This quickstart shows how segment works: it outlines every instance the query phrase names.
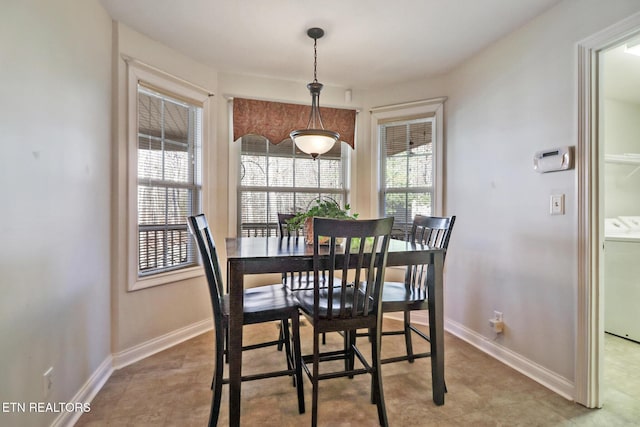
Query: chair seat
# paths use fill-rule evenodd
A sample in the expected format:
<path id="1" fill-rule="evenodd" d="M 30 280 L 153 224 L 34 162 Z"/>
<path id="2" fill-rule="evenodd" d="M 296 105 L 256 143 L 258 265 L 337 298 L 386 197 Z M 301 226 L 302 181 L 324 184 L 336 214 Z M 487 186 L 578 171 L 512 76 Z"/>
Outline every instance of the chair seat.
<path id="1" fill-rule="evenodd" d="M 407 291 L 405 284 L 397 282 L 384 282 L 382 297 L 383 302 L 405 302 L 403 303 L 412 302 L 421 302 L 427 300 L 426 291 L 417 292 L 412 289 L 411 291 Z"/>
<path id="2" fill-rule="evenodd" d="M 294 312 L 298 309 L 298 303 L 291 293 L 280 284 L 274 284 L 249 288 L 244 291 L 244 324 L 258 323 L 273 320 L 287 319 Z M 224 295 L 222 299 L 223 312 L 225 316 L 229 316 L 229 295 Z"/>
<path id="3" fill-rule="evenodd" d="M 415 292 L 414 290 L 408 291 L 404 283 L 394 282 L 384 282 L 382 293 L 383 312 L 401 311 L 408 309 L 413 310 L 426 309 L 428 302 L 426 292 Z M 360 289 L 363 290 L 363 284 L 360 284 Z"/>
<path id="4" fill-rule="evenodd" d="M 314 289 L 309 289 L 307 290 L 300 290 L 295 292 L 295 297 L 299 303 L 301 310 L 307 315 L 312 316 L 314 311 Z M 319 313 L 319 317 L 323 318 L 328 316 L 328 289 L 325 288 L 320 289 Z M 342 293 L 342 288 L 335 287 L 333 291 L 332 314 L 334 316 L 338 316 L 340 311 L 339 309 Z M 354 287 L 347 287 L 347 304 L 345 307 L 348 313 L 350 314 L 353 307 L 350 302 L 354 291 Z M 360 298 L 358 301 L 357 311 L 362 313 L 364 305 L 364 298 Z M 369 315 L 373 312 L 372 308 L 369 309 Z"/>
<path id="5" fill-rule="evenodd" d="M 305 290 L 313 290 L 315 281 L 313 272 L 298 272 L 296 273 L 283 275 L 283 283 L 285 288 L 292 293 L 296 293 Z M 320 275 L 318 282 L 321 288 L 328 288 L 329 279 L 325 274 Z M 338 277 L 334 277 L 334 286 L 339 286 L 341 279 Z M 326 345 L 326 333 L 323 333 L 322 338 L 322 343 Z M 313 295 L 311 295 L 311 302 L 313 299 Z"/>

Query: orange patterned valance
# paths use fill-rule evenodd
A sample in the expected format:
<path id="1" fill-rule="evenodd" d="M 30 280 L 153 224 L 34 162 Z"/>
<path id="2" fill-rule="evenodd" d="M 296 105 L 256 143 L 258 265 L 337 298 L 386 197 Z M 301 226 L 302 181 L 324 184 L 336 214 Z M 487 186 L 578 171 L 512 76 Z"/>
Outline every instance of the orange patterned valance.
<path id="1" fill-rule="evenodd" d="M 277 144 L 288 138 L 291 130 L 307 128 L 311 105 L 304 105 L 237 98 L 233 98 L 233 137 L 234 141 L 245 135 L 252 134 L 263 136 L 272 143 Z M 345 109 L 320 107 L 321 116 L 325 129 L 339 132 L 341 141 L 345 142 L 354 148 L 355 119 L 356 111 Z"/>

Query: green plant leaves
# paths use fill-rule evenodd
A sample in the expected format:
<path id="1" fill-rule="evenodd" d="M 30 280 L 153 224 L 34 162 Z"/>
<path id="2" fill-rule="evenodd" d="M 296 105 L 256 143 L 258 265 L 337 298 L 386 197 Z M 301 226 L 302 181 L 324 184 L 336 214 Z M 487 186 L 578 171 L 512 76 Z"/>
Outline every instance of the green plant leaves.
<path id="1" fill-rule="evenodd" d="M 344 209 L 336 202 L 332 200 L 325 200 L 317 199 L 315 201 L 315 205 L 305 212 L 299 212 L 291 219 L 287 221 L 287 228 L 292 231 L 299 229 L 307 218 L 317 217 L 343 219 L 357 219 L 358 215 L 357 213 L 349 215 L 350 205 L 346 203 Z"/>

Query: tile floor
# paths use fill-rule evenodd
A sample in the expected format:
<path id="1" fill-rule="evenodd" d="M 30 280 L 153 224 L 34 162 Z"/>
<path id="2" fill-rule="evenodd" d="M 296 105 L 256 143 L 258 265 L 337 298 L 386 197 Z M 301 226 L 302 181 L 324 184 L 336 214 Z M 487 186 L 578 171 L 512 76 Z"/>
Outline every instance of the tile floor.
<path id="1" fill-rule="evenodd" d="M 390 426 L 640 426 L 640 350 L 629 352 L 628 347 L 638 345 L 613 336 L 606 336 L 605 404 L 602 409 L 590 410 L 563 398 L 451 335 L 445 337 L 447 394 L 445 406 L 437 406 L 432 402 L 429 360 L 423 359 L 411 364 L 405 362 L 385 365 L 383 369 L 383 383 Z M 208 422 L 213 341 L 212 333 L 207 333 L 115 372 L 91 403 L 91 412 L 83 414 L 76 426 L 205 426 Z M 298 415 L 295 390 L 289 378 L 278 378 L 243 383 L 241 425 L 280 426 L 310 425 L 311 386 L 305 377 L 306 414 Z M 369 376 L 360 376 L 352 379 L 323 380 L 320 385 L 319 423 L 323 426 L 377 426 L 376 406 L 369 403 Z M 269 348 L 245 353 L 244 362 L 245 370 L 256 370 L 284 361 L 283 355 Z M 276 324 L 249 326 L 245 335 L 247 342 L 278 333 Z M 401 337 L 384 337 L 383 354 L 389 355 L 402 349 Z M 227 425 L 227 385 L 223 390 L 220 425 Z M 303 352 L 309 350 L 310 339 L 308 326 L 303 328 Z M 328 345 L 341 345 L 340 337 L 328 335 Z"/>

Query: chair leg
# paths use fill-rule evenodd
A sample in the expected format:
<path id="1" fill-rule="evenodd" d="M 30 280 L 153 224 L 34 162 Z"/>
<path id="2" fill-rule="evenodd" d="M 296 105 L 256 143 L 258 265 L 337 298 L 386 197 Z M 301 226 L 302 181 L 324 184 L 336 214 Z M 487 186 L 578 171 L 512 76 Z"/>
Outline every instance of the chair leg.
<path id="1" fill-rule="evenodd" d="M 220 408 L 223 382 L 224 362 L 225 347 L 224 346 L 224 338 L 221 337 L 220 339 L 216 339 L 216 350 L 214 371 L 214 375 L 212 383 L 212 388 L 213 392 L 211 406 L 209 422 L 209 427 L 212 427 L 217 425 Z"/>
<path id="2" fill-rule="evenodd" d="M 414 359 L 413 355 L 411 331 L 410 326 L 410 311 L 405 309 L 404 314 L 404 331 L 407 354 L 409 363 L 413 363 L 415 359 Z"/>
<path id="3" fill-rule="evenodd" d="M 386 412 L 382 382 L 381 362 L 380 355 L 381 337 L 380 332 L 381 324 L 378 324 L 375 333 L 372 337 L 372 366 L 374 370 L 372 373 L 372 397 L 375 397 L 380 425 L 386 427 L 388 426 L 388 421 Z"/>
<path id="4" fill-rule="evenodd" d="M 213 375 L 210 389 L 214 390 L 215 385 L 218 371 L 223 371 L 222 364 L 218 364 L 219 359 L 224 362 L 226 357 L 226 362 L 228 363 L 227 349 L 228 343 L 228 336 L 226 328 L 222 335 L 223 338 L 221 340 L 216 330 L 215 339 L 215 362 L 214 371 Z"/>
<path id="5" fill-rule="evenodd" d="M 229 360 L 228 355 L 228 350 L 229 336 L 229 332 L 227 328 L 225 331 L 224 342 L 224 347 L 225 357 L 225 361 L 228 365 Z"/>
<path id="6" fill-rule="evenodd" d="M 302 374 L 302 363 L 300 339 L 299 318 L 298 314 L 292 317 L 292 322 L 293 354 L 293 359 L 295 366 L 295 384 L 297 388 L 299 412 L 302 415 L 305 411 L 304 394 Z"/>
<path id="7" fill-rule="evenodd" d="M 377 394 L 378 394 L 376 386 L 375 376 L 373 372 L 371 374 L 370 398 L 371 404 L 377 404 Z M 368 339 L 372 349 L 372 362 L 371 366 L 375 368 L 375 363 L 376 359 L 373 350 L 375 343 L 375 329 L 369 328 L 368 331 Z M 378 359 L 382 356 L 378 353 Z"/>
<path id="8" fill-rule="evenodd" d="M 350 336 L 350 331 L 344 331 L 343 336 L 343 343 L 345 355 L 347 355 L 344 360 L 345 366 L 344 368 L 346 372 L 347 371 L 351 369 L 351 361 L 349 356 L 348 358 L 350 351 L 350 341 L 349 334 Z M 351 375 L 349 378 L 353 378 Z"/>
<path id="9" fill-rule="evenodd" d="M 284 337 L 284 333 L 283 331 L 285 327 L 288 327 L 288 320 L 283 320 L 281 321 L 279 337 L 280 342 L 278 343 L 277 348 L 278 351 L 282 351 L 283 347 Z"/>
<path id="10" fill-rule="evenodd" d="M 354 350 L 357 330 L 353 330 L 351 331 L 344 331 L 344 346 L 346 355 L 345 360 L 345 370 L 349 371 L 354 369 L 355 363 L 355 354 Z M 355 375 L 349 375 L 348 378 L 353 379 Z"/>
<path id="11" fill-rule="evenodd" d="M 287 369 L 293 369 L 294 365 L 293 354 L 291 350 L 291 341 L 288 320 L 283 320 L 281 323 L 282 327 L 280 333 L 282 340 L 280 344 L 284 343 L 286 360 L 287 362 Z M 294 377 L 293 383 L 295 387 L 295 378 Z"/>
<path id="12" fill-rule="evenodd" d="M 318 385 L 319 367 L 319 335 L 314 330 L 313 345 L 313 355 L 312 378 L 311 377 L 312 385 L 312 427 L 317 427 L 318 417 L 318 393 L 319 389 Z"/>

